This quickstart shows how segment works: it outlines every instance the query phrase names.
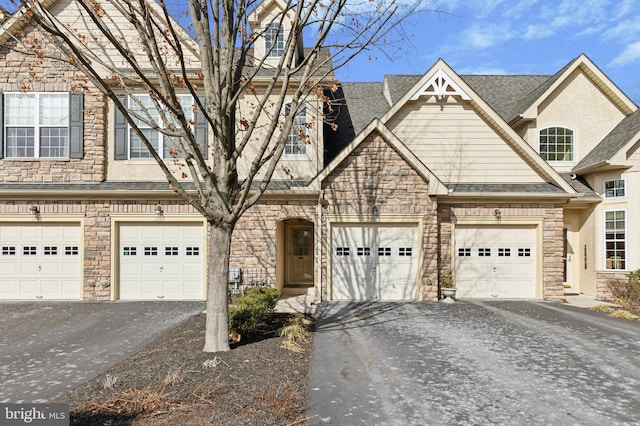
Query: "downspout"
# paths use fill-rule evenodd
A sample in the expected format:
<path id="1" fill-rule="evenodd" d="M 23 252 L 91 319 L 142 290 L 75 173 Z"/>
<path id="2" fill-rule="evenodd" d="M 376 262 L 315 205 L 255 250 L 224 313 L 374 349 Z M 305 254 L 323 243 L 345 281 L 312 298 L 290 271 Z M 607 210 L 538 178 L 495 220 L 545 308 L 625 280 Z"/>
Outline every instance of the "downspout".
<path id="1" fill-rule="evenodd" d="M 314 283 L 315 292 L 312 303 L 319 303 L 322 299 L 321 289 L 322 277 L 321 278 L 322 268 L 323 240 L 322 241 L 323 217 L 322 215 L 325 193 L 324 189 L 321 189 L 317 205 L 318 213 L 317 211 L 318 222 L 317 226 L 318 228 L 317 232 L 318 240 L 316 247 L 318 247 L 316 261 L 316 273 Z"/>

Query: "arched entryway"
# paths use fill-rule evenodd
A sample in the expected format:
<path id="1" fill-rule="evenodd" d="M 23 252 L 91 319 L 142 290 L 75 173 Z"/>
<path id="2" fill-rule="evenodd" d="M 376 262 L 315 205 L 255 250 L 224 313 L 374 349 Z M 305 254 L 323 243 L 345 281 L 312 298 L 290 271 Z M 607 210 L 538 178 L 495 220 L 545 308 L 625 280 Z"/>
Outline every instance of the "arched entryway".
<path id="1" fill-rule="evenodd" d="M 278 233 L 281 250 L 279 250 L 280 280 L 282 284 L 281 291 L 283 295 L 306 294 L 309 288 L 314 287 L 314 226 L 313 222 L 303 219 L 290 219 L 279 223 L 279 232 Z"/>

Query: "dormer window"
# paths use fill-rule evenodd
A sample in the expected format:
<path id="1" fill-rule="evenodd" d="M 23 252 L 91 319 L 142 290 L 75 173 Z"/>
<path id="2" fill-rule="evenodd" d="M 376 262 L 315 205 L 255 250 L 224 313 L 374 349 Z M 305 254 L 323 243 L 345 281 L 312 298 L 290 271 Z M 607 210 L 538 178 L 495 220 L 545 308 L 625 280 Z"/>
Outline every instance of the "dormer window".
<path id="1" fill-rule="evenodd" d="M 276 22 L 272 22 L 267 25 L 265 29 L 264 35 L 265 39 L 265 50 L 269 57 L 281 57 L 284 53 L 284 26 Z"/>
<path id="2" fill-rule="evenodd" d="M 302 103 L 299 107 L 294 118 L 285 147 L 284 153 L 287 155 L 307 155 L 307 146 L 306 142 L 308 135 L 308 129 L 306 109 L 306 105 Z M 287 115 L 291 113 L 291 105 L 288 103 L 285 107 L 285 114 Z"/>
<path id="3" fill-rule="evenodd" d="M 570 129 L 562 127 L 548 127 L 550 128 L 541 129 L 539 133 L 539 153 L 546 161 L 557 162 L 564 161 L 569 162 L 574 160 L 574 132 Z"/>

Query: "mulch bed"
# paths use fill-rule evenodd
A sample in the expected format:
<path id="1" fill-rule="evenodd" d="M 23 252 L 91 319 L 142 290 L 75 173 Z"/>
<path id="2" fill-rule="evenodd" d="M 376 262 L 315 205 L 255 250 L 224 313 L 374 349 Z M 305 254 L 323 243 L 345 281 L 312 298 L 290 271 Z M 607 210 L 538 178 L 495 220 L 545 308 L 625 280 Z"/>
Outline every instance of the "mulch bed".
<path id="1" fill-rule="evenodd" d="M 98 377 L 77 387 L 58 401 L 70 404 L 72 425 L 297 425 L 305 422 L 309 362 L 311 354 L 311 338 L 301 345 L 302 352 L 293 352 L 280 347 L 282 339 L 275 334 L 293 315 L 287 314 L 273 314 L 272 319 L 257 332 L 232 347 L 232 351 L 214 354 L 202 352 L 204 341 L 205 316 L 201 314 L 187 321 L 166 335 Z"/>

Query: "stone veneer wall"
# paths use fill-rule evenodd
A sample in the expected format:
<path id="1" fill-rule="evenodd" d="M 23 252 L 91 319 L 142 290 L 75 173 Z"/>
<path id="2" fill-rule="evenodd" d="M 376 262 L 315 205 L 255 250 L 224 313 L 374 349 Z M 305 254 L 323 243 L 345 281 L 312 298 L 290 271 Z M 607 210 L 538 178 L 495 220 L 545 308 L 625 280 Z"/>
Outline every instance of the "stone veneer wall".
<path id="1" fill-rule="evenodd" d="M 278 259 L 277 252 L 277 228 L 279 222 L 290 219 L 302 219 L 317 224 L 317 200 L 267 200 L 256 204 L 244 214 L 237 224 L 232 237 L 230 266 L 243 268 L 245 283 L 252 279 L 266 279 L 267 284 L 276 286 L 276 265 L 279 260 L 284 263 L 285 259 Z M 314 243 L 315 254 L 314 259 L 318 258 L 319 251 Z"/>
<path id="2" fill-rule="evenodd" d="M 328 264 L 331 255 L 326 250 L 329 246 L 328 225 L 326 215 L 370 215 L 374 205 L 378 208 L 379 214 L 378 222 L 384 223 L 385 216 L 390 217 L 394 215 L 420 215 L 423 220 L 422 250 L 423 264 L 420 273 L 420 297 L 424 300 L 437 300 L 437 231 L 436 203 L 429 197 L 427 183 L 378 133 L 368 136 L 324 181 L 322 186 L 325 191 L 325 204 L 329 203 L 323 208 L 322 237 L 322 280 L 321 299 L 326 300 L 328 296 L 327 284 L 330 280 L 328 276 Z"/>
<path id="3" fill-rule="evenodd" d="M 451 273 L 453 266 L 451 256 L 453 252 L 452 227 L 452 221 L 454 217 L 494 217 L 494 209 L 500 209 L 503 218 L 526 217 L 539 217 L 543 219 L 542 229 L 543 245 L 542 249 L 543 297 L 547 300 L 562 300 L 564 296 L 563 276 L 564 272 L 563 257 L 563 210 L 561 204 L 529 203 L 481 203 L 440 204 L 438 209 L 440 237 L 439 260 L 441 270 L 445 273 Z"/>
<path id="4" fill-rule="evenodd" d="M 612 301 L 612 295 L 610 290 L 608 286 L 608 281 L 612 279 L 628 280 L 629 272 L 619 271 L 602 271 L 596 273 L 596 299 L 604 301 Z"/>
<path id="5" fill-rule="evenodd" d="M 0 61 L 2 68 L 0 75 L 0 92 L 84 92 L 84 155 L 82 159 L 0 159 L 0 182 L 99 182 L 105 180 L 106 166 L 105 154 L 106 138 L 106 101 L 104 96 L 88 82 L 85 76 L 71 67 L 60 62 L 28 55 L 9 49 L 2 49 L 0 53 Z M 30 25 L 24 30 L 27 35 L 26 42 L 31 38 L 44 40 Z M 30 51 L 23 43 L 18 43 L 17 50 Z"/>

